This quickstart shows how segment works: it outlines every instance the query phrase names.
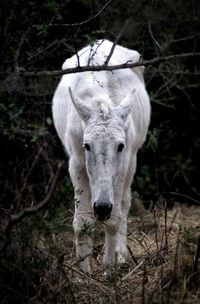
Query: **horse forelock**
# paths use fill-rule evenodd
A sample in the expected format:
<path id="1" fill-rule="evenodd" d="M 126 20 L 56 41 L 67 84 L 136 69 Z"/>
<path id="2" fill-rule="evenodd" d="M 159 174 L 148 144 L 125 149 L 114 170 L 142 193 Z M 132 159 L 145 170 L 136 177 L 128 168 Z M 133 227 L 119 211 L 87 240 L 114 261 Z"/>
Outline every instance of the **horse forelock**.
<path id="1" fill-rule="evenodd" d="M 124 128 L 120 120 L 115 117 L 113 117 L 111 113 L 103 112 L 102 114 L 101 111 L 98 115 L 91 120 L 85 131 L 85 137 L 88 140 L 96 141 L 97 140 L 107 139 L 111 140 L 112 138 L 114 139 L 123 138 L 124 134 Z"/>
<path id="2" fill-rule="evenodd" d="M 98 100 L 100 99 L 96 100 L 93 102 L 97 105 L 96 106 L 97 115 L 100 116 L 101 119 L 105 121 L 109 119 L 111 114 L 111 107 L 108 101 L 104 99 L 102 99 Z"/>

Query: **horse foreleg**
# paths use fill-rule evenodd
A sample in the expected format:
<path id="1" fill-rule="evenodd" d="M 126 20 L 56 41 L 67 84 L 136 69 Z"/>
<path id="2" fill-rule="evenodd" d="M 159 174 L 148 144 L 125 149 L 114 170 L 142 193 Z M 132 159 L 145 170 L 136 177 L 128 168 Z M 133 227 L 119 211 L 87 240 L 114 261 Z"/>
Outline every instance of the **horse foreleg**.
<path id="1" fill-rule="evenodd" d="M 82 270 L 86 272 L 91 272 L 90 258 L 92 253 L 92 243 L 91 234 L 93 230 L 93 215 L 91 206 L 90 201 L 90 195 L 88 178 L 84 168 L 82 168 L 73 161 L 71 159 L 69 168 L 72 181 L 74 187 L 75 195 L 75 213 L 73 222 L 73 226 L 75 235 L 76 255 L 78 261 Z"/>
<path id="2" fill-rule="evenodd" d="M 91 272 L 91 265 L 90 261 L 92 253 L 92 245 L 93 247 L 92 240 L 90 235 L 92 228 L 93 222 L 89 219 L 91 218 L 84 217 L 76 212 L 76 215 L 74 216 L 73 225 L 74 230 L 75 234 L 76 255 L 78 261 L 81 269 L 85 272 Z"/>

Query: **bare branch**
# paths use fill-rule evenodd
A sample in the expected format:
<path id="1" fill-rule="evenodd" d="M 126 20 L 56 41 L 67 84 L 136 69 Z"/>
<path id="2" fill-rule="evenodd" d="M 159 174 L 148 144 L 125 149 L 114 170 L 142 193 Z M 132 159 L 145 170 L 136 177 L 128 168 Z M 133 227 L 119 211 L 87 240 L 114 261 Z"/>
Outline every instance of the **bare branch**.
<path id="1" fill-rule="evenodd" d="M 156 198 L 157 197 L 161 195 L 174 195 L 180 197 L 182 197 L 188 199 L 188 200 L 193 202 L 199 205 L 200 204 L 200 200 L 195 199 L 187 195 L 180 193 L 176 192 L 172 192 L 173 191 L 169 192 L 160 192 L 155 194 Z"/>
<path id="2" fill-rule="evenodd" d="M 159 56 L 154 58 L 150 60 L 146 60 L 132 63 L 128 62 L 122 64 L 110 66 L 103 64 L 105 65 L 93 66 L 80 66 L 72 68 L 64 69 L 65 70 L 45 71 L 34 71 L 26 72 L 22 71 L 20 72 L 20 76 L 27 77 L 47 77 L 60 76 L 73 73 L 78 73 L 92 71 L 111 71 L 121 69 L 132 68 L 140 66 L 146 66 L 155 65 L 162 62 L 171 61 L 169 60 L 183 59 L 196 57 L 200 57 L 200 52 L 192 52 L 194 53 L 189 53 L 177 54 L 166 56 Z"/>
<path id="3" fill-rule="evenodd" d="M 152 31 L 152 27 L 150 21 L 148 21 L 148 30 L 151 37 L 157 49 L 159 54 L 162 54 L 162 48 L 158 41 L 156 40 L 154 35 Z"/>
<path id="4" fill-rule="evenodd" d="M 15 69 L 17 73 L 20 69 L 19 64 L 19 59 L 21 50 L 24 43 L 27 35 L 27 30 L 21 37 L 21 39 L 20 39 L 18 47 L 15 54 L 14 61 Z"/>
<path id="5" fill-rule="evenodd" d="M 112 1 L 113 0 L 109 0 L 95 15 L 88 19 L 87 19 L 84 21 L 78 23 L 74 23 L 70 24 L 71 23 L 63 24 L 52 24 L 52 23 L 45 25 L 33 25 L 33 28 L 42 29 L 45 27 L 45 28 L 56 27 L 77 27 L 82 26 L 92 21 L 98 17 L 110 4 Z"/>
<path id="6" fill-rule="evenodd" d="M 169 44 L 170 45 L 174 43 L 177 43 L 185 41 L 191 40 L 200 36 L 200 32 L 196 32 L 196 33 L 188 35 L 188 36 L 180 38 L 174 39 L 172 39 L 168 42 Z"/>
<path id="7" fill-rule="evenodd" d="M 64 164 L 64 162 L 62 162 L 58 164 L 56 173 L 51 184 L 49 191 L 43 200 L 36 205 L 29 207 L 25 208 L 20 212 L 16 215 L 10 215 L 10 217 L 7 223 L 4 228 L 4 236 L 5 238 L 3 243 L 1 246 L 0 251 L 1 251 L 5 248 L 8 243 L 8 238 L 10 234 L 11 230 L 15 224 L 22 220 L 26 215 L 29 215 L 37 212 L 46 206 L 49 202 L 53 195 L 55 191 L 56 186 L 61 173 L 61 170 Z"/>
<path id="8" fill-rule="evenodd" d="M 94 57 L 97 52 L 98 48 L 101 46 L 104 41 L 103 39 L 101 42 L 97 44 L 97 46 L 95 50 L 91 47 L 90 52 L 90 54 L 88 60 L 87 66 L 89 66 Z"/>
<path id="9" fill-rule="evenodd" d="M 106 59 L 104 64 L 107 65 L 108 65 L 108 63 L 112 55 L 117 44 L 119 40 L 123 34 L 125 29 L 131 18 L 128 18 L 125 22 L 122 28 L 116 38 L 113 44 L 109 54 Z"/>
<path id="10" fill-rule="evenodd" d="M 15 210 L 19 211 L 18 210 L 20 206 L 20 202 L 22 198 L 23 193 L 24 191 L 27 187 L 28 180 L 38 160 L 42 151 L 42 148 L 39 148 L 38 152 L 35 157 L 30 168 L 30 169 L 24 178 L 23 186 L 17 191 L 15 199 L 16 204 L 15 209 Z"/>
<path id="11" fill-rule="evenodd" d="M 197 242 L 197 246 L 194 258 L 193 269 L 193 273 L 195 273 L 199 270 L 198 269 L 200 254 L 200 237 L 198 237 Z"/>

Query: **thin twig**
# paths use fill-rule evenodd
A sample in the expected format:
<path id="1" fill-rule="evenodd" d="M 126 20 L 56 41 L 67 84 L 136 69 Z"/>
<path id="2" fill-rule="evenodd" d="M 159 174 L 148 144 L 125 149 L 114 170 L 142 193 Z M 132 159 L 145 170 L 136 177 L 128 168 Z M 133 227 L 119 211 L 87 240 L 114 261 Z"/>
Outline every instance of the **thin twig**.
<path id="1" fill-rule="evenodd" d="M 168 252 L 168 239 L 167 224 L 167 203 L 165 200 L 164 205 L 164 213 L 165 225 L 164 229 L 165 227 L 165 248 L 167 254 Z"/>
<path id="2" fill-rule="evenodd" d="M 188 176 L 186 175 L 184 171 L 181 171 L 181 175 L 182 174 L 185 181 L 190 188 L 196 195 L 200 196 L 200 192 L 193 186 L 189 180 Z M 200 74 L 199 75 L 200 77 Z"/>
<path id="3" fill-rule="evenodd" d="M 95 19 L 109 6 L 112 1 L 113 0 L 109 0 L 95 15 L 81 22 L 77 23 L 73 23 L 69 24 L 71 23 L 63 24 L 54 24 L 52 23 L 44 25 L 33 25 L 33 28 L 41 29 L 45 28 L 56 27 L 77 27 L 82 26 L 86 24 L 87 24 Z"/>
<path id="4" fill-rule="evenodd" d="M 175 220 L 177 216 L 178 212 L 178 211 L 177 209 L 172 219 L 171 223 L 169 227 L 169 231 L 168 229 L 169 233 L 169 235 L 171 231 Z"/>
<path id="5" fill-rule="evenodd" d="M 91 47 L 90 52 L 90 54 L 88 60 L 87 66 L 90 66 L 90 64 L 94 57 L 97 52 L 98 48 L 101 46 L 104 41 L 103 39 L 100 43 L 98 43 L 96 48 L 94 51 L 93 47 Z"/>
<path id="6" fill-rule="evenodd" d="M 151 37 L 153 41 L 154 42 L 160 56 L 162 53 L 162 49 L 160 45 L 156 39 L 155 38 L 154 33 L 153 35 L 151 24 L 149 20 L 148 25 L 148 30 Z"/>
<path id="7" fill-rule="evenodd" d="M 144 268 L 143 269 L 143 273 L 142 288 L 142 304 L 145 304 L 146 303 L 145 298 L 146 298 L 145 295 L 145 287 L 147 280 L 146 269 L 146 265 L 144 262 L 143 266 Z"/>
<path id="8" fill-rule="evenodd" d="M 176 249 L 174 258 L 174 262 L 173 277 L 174 281 L 177 276 L 178 262 L 179 259 L 178 258 L 180 243 L 180 234 L 181 230 L 179 226 L 179 229 L 177 237 Z"/>
<path id="9" fill-rule="evenodd" d="M 193 273 L 197 272 L 198 270 L 198 266 L 200 254 L 200 237 L 198 237 L 197 243 L 197 247 L 194 258 L 193 269 Z"/>
<path id="10" fill-rule="evenodd" d="M 107 66 L 113 53 L 116 46 L 119 40 L 123 34 L 123 33 L 126 28 L 126 27 L 130 20 L 130 16 L 125 22 L 123 26 L 117 36 L 111 48 L 110 52 L 105 61 L 104 65 L 106 65 Z"/>
<path id="11" fill-rule="evenodd" d="M 20 41 L 15 54 L 14 61 L 15 71 L 18 73 L 20 71 L 19 60 L 21 50 L 26 38 L 27 32 L 27 30 L 21 37 Z"/>
<path id="12" fill-rule="evenodd" d="M 139 263 L 135 256 L 133 254 L 131 249 L 129 245 L 127 245 L 128 250 L 131 256 L 131 257 L 136 265 L 139 265 Z"/>
<path id="13" fill-rule="evenodd" d="M 18 191 L 16 194 L 15 200 L 16 204 L 15 211 L 19 211 L 18 210 L 22 196 L 23 193 L 27 187 L 28 180 L 35 166 L 38 161 L 39 158 L 42 151 L 42 148 L 39 148 L 38 152 L 35 157 L 30 168 L 30 169 L 24 178 L 23 186 Z"/>
<path id="14" fill-rule="evenodd" d="M 104 292 L 107 291 L 111 294 L 112 292 L 113 294 L 113 290 L 112 290 L 106 286 L 104 285 L 106 284 L 101 284 L 90 276 L 90 275 L 77 269 L 69 264 L 70 263 L 64 262 L 64 266 L 71 270 L 72 271 L 89 280 L 90 281 L 100 289 L 104 291 Z"/>
<path id="15" fill-rule="evenodd" d="M 153 212 L 154 220 L 154 224 L 155 238 L 156 242 L 157 254 L 157 258 L 159 255 L 158 240 L 157 229 L 156 214 L 156 206 L 155 204 Z"/>
<path id="16" fill-rule="evenodd" d="M 168 194 L 173 195 L 183 197 L 188 199 L 198 204 L 200 204 L 200 201 L 193 198 L 187 195 L 181 193 L 175 192 L 158 192 L 160 193 L 156 193 L 155 196 L 166 195 L 170 195 Z"/>
<path id="17" fill-rule="evenodd" d="M 134 272 L 144 264 L 144 261 L 143 261 L 138 264 L 137 265 L 137 266 L 130 271 L 127 275 L 122 278 L 122 281 L 124 281 L 128 279 Z"/>

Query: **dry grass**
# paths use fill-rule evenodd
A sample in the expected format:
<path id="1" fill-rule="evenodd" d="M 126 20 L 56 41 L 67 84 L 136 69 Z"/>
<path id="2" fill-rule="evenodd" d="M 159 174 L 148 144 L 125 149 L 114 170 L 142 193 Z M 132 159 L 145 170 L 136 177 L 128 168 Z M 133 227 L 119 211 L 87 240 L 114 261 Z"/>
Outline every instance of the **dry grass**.
<path id="1" fill-rule="evenodd" d="M 150 211 L 140 210 L 138 216 L 129 218 L 128 229 L 128 243 L 129 255 L 125 264 L 115 267 L 112 274 L 109 278 L 104 275 L 105 270 L 102 265 L 103 245 L 103 230 L 100 224 L 95 235 L 94 253 L 92 258 L 93 266 L 93 272 L 91 276 L 81 272 L 76 262 L 73 235 L 72 230 L 58 233 L 45 234 L 41 237 L 41 232 L 33 237 L 28 251 L 24 253 L 26 257 L 25 270 L 20 268 L 20 276 L 26 279 L 27 294 L 25 288 L 20 290 L 15 281 L 15 286 L 3 285 L 8 290 L 4 292 L 5 299 L 3 303 L 11 303 L 8 293 L 13 294 L 12 298 L 18 299 L 14 303 L 60 303 L 74 304 L 93 303 L 105 304 L 116 303 L 135 304 L 139 303 L 143 304 L 158 303 L 168 304 L 173 303 L 200 303 L 200 275 L 199 271 L 200 231 L 200 207 L 195 206 L 187 207 L 176 203 L 172 209 L 166 211 L 165 204 L 161 203 Z M 72 215 L 67 211 L 63 218 L 64 223 L 71 220 Z"/>
<path id="2" fill-rule="evenodd" d="M 45 283 L 54 295 L 58 295 L 67 303 L 135 303 L 200 303 L 200 291 L 199 287 L 200 279 L 198 264 L 198 249 L 197 242 L 199 237 L 200 227 L 199 223 L 200 213 L 200 207 L 188 207 L 177 204 L 172 209 L 167 211 L 164 207 L 158 206 L 152 211 L 142 211 L 138 217 L 130 217 L 128 227 L 128 241 L 129 255 L 126 263 L 120 266 L 116 266 L 111 277 L 107 278 L 104 274 L 104 269 L 101 262 L 103 251 L 102 239 L 96 242 L 94 249 L 93 264 L 93 272 L 92 276 L 82 273 L 76 264 L 74 256 L 73 239 L 73 235 L 68 233 L 59 238 L 59 244 L 62 248 L 63 252 L 59 260 L 52 259 L 51 268 L 46 272 Z M 45 240 L 43 244 L 40 249 L 45 251 Z M 194 269 L 194 262 L 196 255 L 196 269 Z M 46 248 L 46 253 L 50 251 Z M 63 303 L 60 299 L 58 303 Z M 101 226 L 99 234 L 101 235 Z"/>

